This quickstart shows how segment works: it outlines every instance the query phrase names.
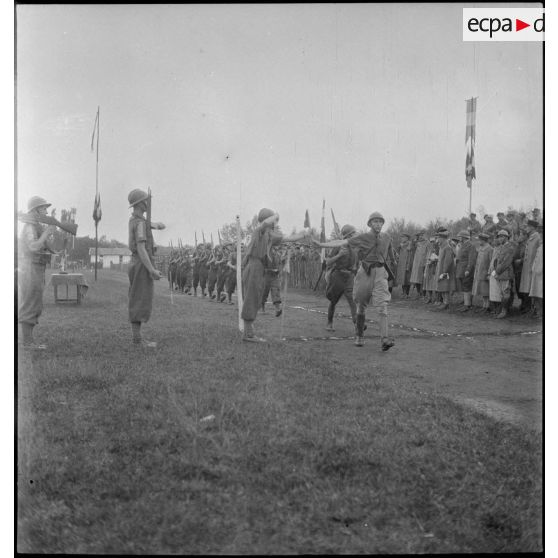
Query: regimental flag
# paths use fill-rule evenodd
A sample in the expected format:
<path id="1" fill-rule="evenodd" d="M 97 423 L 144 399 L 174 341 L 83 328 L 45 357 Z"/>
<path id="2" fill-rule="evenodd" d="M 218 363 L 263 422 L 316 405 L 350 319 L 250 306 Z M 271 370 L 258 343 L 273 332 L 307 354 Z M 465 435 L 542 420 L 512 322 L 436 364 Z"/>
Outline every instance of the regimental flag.
<path id="1" fill-rule="evenodd" d="M 333 210 L 331 209 L 332 218 L 335 232 L 336 238 L 341 239 L 341 232 L 338 224 L 336 221 Z"/>
<path id="2" fill-rule="evenodd" d="M 101 219 L 102 215 L 102 214 L 100 198 L 100 194 L 97 192 L 95 196 L 93 215 L 93 219 L 94 219 L 96 226 Z"/>
<path id="3" fill-rule="evenodd" d="M 308 210 L 306 210 L 305 215 L 304 224 L 304 228 L 310 229 L 310 222 L 309 217 Z"/>
<path id="4" fill-rule="evenodd" d="M 475 97 L 466 101 L 467 105 L 466 106 L 466 153 L 465 176 L 466 174 L 467 187 L 471 188 L 472 180 L 476 179 L 475 160 L 475 145 L 476 123 L 476 106 L 477 98 Z"/>

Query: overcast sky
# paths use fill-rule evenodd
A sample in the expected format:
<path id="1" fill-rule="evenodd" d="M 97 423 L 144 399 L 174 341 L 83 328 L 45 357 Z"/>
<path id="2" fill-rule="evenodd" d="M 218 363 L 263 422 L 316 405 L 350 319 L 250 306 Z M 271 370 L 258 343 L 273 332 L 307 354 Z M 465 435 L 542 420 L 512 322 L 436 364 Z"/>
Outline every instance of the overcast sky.
<path id="1" fill-rule="evenodd" d="M 435 217 L 458 219 L 468 211 L 469 192 L 465 184 L 465 99 L 477 96 L 477 179 L 473 186 L 473 210 L 482 206 L 491 214 L 510 206 L 527 209 L 542 205 L 542 44 L 533 42 L 462 42 L 462 8 L 471 4 L 311 4 L 307 5 L 30 5 L 17 7 L 17 206 L 23 210 L 30 195 L 44 195 L 57 209 L 77 207 L 78 235 L 94 235 L 95 156 L 90 149 L 95 113 L 100 105 L 99 187 L 103 212 L 98 234 L 127 242 L 128 193 L 133 187 L 153 188 L 153 217 L 166 223 L 167 231 L 156 232 L 156 242 L 164 245 L 179 238 L 190 244 L 203 229 L 207 238 L 239 213 L 244 224 L 264 205 L 279 212 L 283 230 L 302 229 L 305 209 L 309 210 L 312 226 L 319 226 L 323 197 L 326 201 L 326 229 L 331 231 L 330 207 L 340 223 L 363 227 L 371 211 L 380 210 L 388 220 L 401 217 L 423 225 Z"/>

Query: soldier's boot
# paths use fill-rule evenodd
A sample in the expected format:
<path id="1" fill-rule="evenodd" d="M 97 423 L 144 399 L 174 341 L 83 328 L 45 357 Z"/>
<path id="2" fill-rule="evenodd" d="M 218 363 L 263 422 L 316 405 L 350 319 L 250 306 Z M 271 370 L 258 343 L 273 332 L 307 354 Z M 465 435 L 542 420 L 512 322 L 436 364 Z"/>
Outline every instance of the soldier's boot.
<path id="1" fill-rule="evenodd" d="M 327 322 L 326 331 L 331 331 L 331 332 L 335 331 L 334 327 L 333 326 L 333 320 L 335 308 L 335 306 L 330 302 L 328 307 Z"/>
<path id="2" fill-rule="evenodd" d="M 379 313 L 379 327 L 381 339 L 381 345 L 382 351 L 386 351 L 390 349 L 395 344 L 393 338 L 389 336 L 388 322 L 387 311 L 387 305 L 385 302 L 381 307 Z"/>
<path id="3" fill-rule="evenodd" d="M 246 342 L 262 343 L 267 341 L 264 339 L 256 336 L 253 327 L 253 320 L 244 320 L 244 334 L 242 340 Z"/>
<path id="4" fill-rule="evenodd" d="M 364 336 L 363 338 L 364 331 L 365 319 L 366 319 L 364 314 L 357 313 L 356 318 L 355 331 L 356 335 L 355 340 L 355 346 L 364 346 Z"/>
<path id="5" fill-rule="evenodd" d="M 282 309 L 281 302 L 275 302 L 274 305 L 276 310 L 275 311 L 275 317 L 280 317 L 282 313 L 283 310 Z"/>
<path id="6" fill-rule="evenodd" d="M 503 298 L 502 300 L 501 309 L 500 313 L 496 316 L 496 319 L 501 319 L 505 318 L 508 314 L 510 302 L 511 299 L 509 297 L 507 298 Z"/>
<path id="7" fill-rule="evenodd" d="M 25 323 L 21 323 L 22 339 L 22 345 L 25 350 L 45 350 L 47 347 L 43 344 L 36 344 L 33 335 L 33 331 L 34 325 Z"/>

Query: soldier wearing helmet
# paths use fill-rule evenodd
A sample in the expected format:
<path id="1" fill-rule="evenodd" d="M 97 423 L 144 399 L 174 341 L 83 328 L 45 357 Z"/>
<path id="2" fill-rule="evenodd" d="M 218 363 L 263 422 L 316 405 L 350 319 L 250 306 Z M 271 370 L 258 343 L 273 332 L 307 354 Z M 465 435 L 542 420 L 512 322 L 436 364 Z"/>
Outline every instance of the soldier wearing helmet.
<path id="1" fill-rule="evenodd" d="M 128 200 L 133 211 L 129 221 L 129 248 L 132 253 L 131 264 L 128 271 L 130 285 L 129 290 L 129 320 L 132 326 L 132 335 L 133 343 L 147 348 L 155 348 L 157 343 L 143 340 L 141 333 L 141 325 L 149 320 L 152 310 L 154 286 L 153 281 L 161 278 L 161 272 L 154 267 L 154 243 L 151 229 L 164 229 L 165 225 L 161 223 L 152 223 L 149 228 L 145 216 L 150 198 L 148 193 L 140 189 L 133 189 L 128 196 Z"/>
<path id="2" fill-rule="evenodd" d="M 386 351 L 394 345 L 394 340 L 388 333 L 387 305 L 391 298 L 388 281 L 395 259 L 391 240 L 388 235 L 380 232 L 386 220 L 379 212 L 374 212 L 368 217 L 367 224 L 371 229 L 368 233 L 359 234 L 347 239 L 337 240 L 324 243 L 314 242 L 318 246 L 325 248 L 347 246 L 356 251 L 358 260 L 360 264 L 354 282 L 354 298 L 357 310 L 356 319 L 356 333 L 355 346 L 364 346 L 365 312 L 369 304 L 378 309 L 379 317 L 379 325 L 382 351 Z"/>
<path id="3" fill-rule="evenodd" d="M 334 332 L 333 322 L 336 306 L 340 299 L 344 295 L 349 305 L 353 324 L 356 324 L 356 305 L 353 298 L 353 293 L 354 277 L 356 270 L 356 254 L 347 245 L 339 248 L 334 248 L 329 254 L 325 261 L 326 265 L 326 272 L 325 276 L 326 280 L 326 297 L 329 301 L 326 330 Z M 349 239 L 356 235 L 356 228 L 350 224 L 346 224 L 341 229 L 342 239 Z"/>
<path id="4" fill-rule="evenodd" d="M 265 284 L 265 277 L 264 272 L 266 264 L 270 261 L 270 251 L 272 246 L 285 242 L 294 242 L 310 235 L 307 231 L 286 237 L 276 230 L 275 226 L 279 219 L 279 215 L 267 208 L 262 208 L 258 214 L 258 225 L 254 230 L 244 258 L 245 264 L 242 274 L 243 303 L 241 313 L 241 317 L 244 323 L 244 332 L 243 341 L 252 342 L 265 342 L 265 340 L 256 336 L 254 332 L 253 324 L 262 303 Z"/>
<path id="5" fill-rule="evenodd" d="M 57 227 L 51 226 L 44 227 L 38 221 L 25 223 L 20 235 L 18 254 L 19 258 L 18 271 L 18 320 L 21 330 L 22 344 L 25 349 L 32 350 L 46 350 L 46 345 L 35 343 L 33 333 L 34 328 L 37 324 L 43 308 L 43 295 L 46 264 L 50 262 L 53 251 L 52 236 Z M 34 196 L 28 200 L 28 214 L 31 218 L 47 214 L 47 209 L 51 204 L 41 197 Z"/>

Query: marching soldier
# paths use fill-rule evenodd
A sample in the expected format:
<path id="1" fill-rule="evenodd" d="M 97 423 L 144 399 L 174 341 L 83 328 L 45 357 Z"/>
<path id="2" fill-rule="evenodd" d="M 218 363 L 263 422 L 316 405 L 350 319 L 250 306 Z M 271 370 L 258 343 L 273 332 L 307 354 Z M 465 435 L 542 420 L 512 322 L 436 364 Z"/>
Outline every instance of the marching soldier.
<path id="1" fill-rule="evenodd" d="M 336 306 L 342 296 L 345 296 L 349 306 L 353 323 L 356 327 L 356 305 L 353 298 L 353 291 L 356 262 L 356 256 L 348 246 L 343 246 L 332 251 L 326 261 L 328 272 L 326 275 L 326 297 L 329 301 L 326 330 L 334 332 L 333 321 Z M 349 224 L 342 226 L 341 233 L 342 239 L 350 239 L 356 235 L 356 228 Z"/>
<path id="2" fill-rule="evenodd" d="M 43 293 L 45 281 L 45 273 L 46 265 L 51 259 L 51 255 L 54 251 L 51 237 L 57 228 L 53 226 L 44 227 L 39 222 L 24 224 L 19 240 L 19 251 L 18 293 L 19 297 L 18 312 L 18 320 L 21 330 L 23 348 L 30 350 L 45 350 L 47 345 L 35 343 L 33 333 L 34 328 L 37 324 L 43 308 Z M 47 215 L 47 209 L 51 204 L 39 196 L 34 196 L 28 200 L 28 214 L 31 218 L 41 215 Z"/>
<path id="3" fill-rule="evenodd" d="M 133 189 L 128 196 L 128 200 L 133 211 L 129 221 L 129 248 L 132 253 L 131 264 L 128 271 L 129 281 L 129 318 L 132 328 L 132 339 L 134 344 L 147 348 L 154 348 L 158 345 L 154 342 L 142 340 L 141 325 L 150 319 L 152 308 L 154 288 L 153 281 L 161 278 L 161 272 L 154 267 L 154 243 L 151 229 L 155 228 L 159 230 L 166 228 L 163 223 L 154 223 L 148 224 L 144 215 L 148 209 L 149 197 L 148 193 L 140 189 Z"/>
<path id="4" fill-rule="evenodd" d="M 357 308 L 355 346 L 364 346 L 364 327 L 366 319 L 365 311 L 369 304 L 378 309 L 381 347 L 385 352 L 395 345 L 393 337 L 389 336 L 387 313 L 387 306 L 391 298 L 388 283 L 388 277 L 392 274 L 389 266 L 394 264 L 395 258 L 391 240 L 387 234 L 380 232 L 386 220 L 379 212 L 372 212 L 367 222 L 370 231 L 347 239 L 335 240 L 324 243 L 313 241 L 315 245 L 326 248 L 347 246 L 356 251 L 360 265 L 354 281 L 354 298 Z"/>

